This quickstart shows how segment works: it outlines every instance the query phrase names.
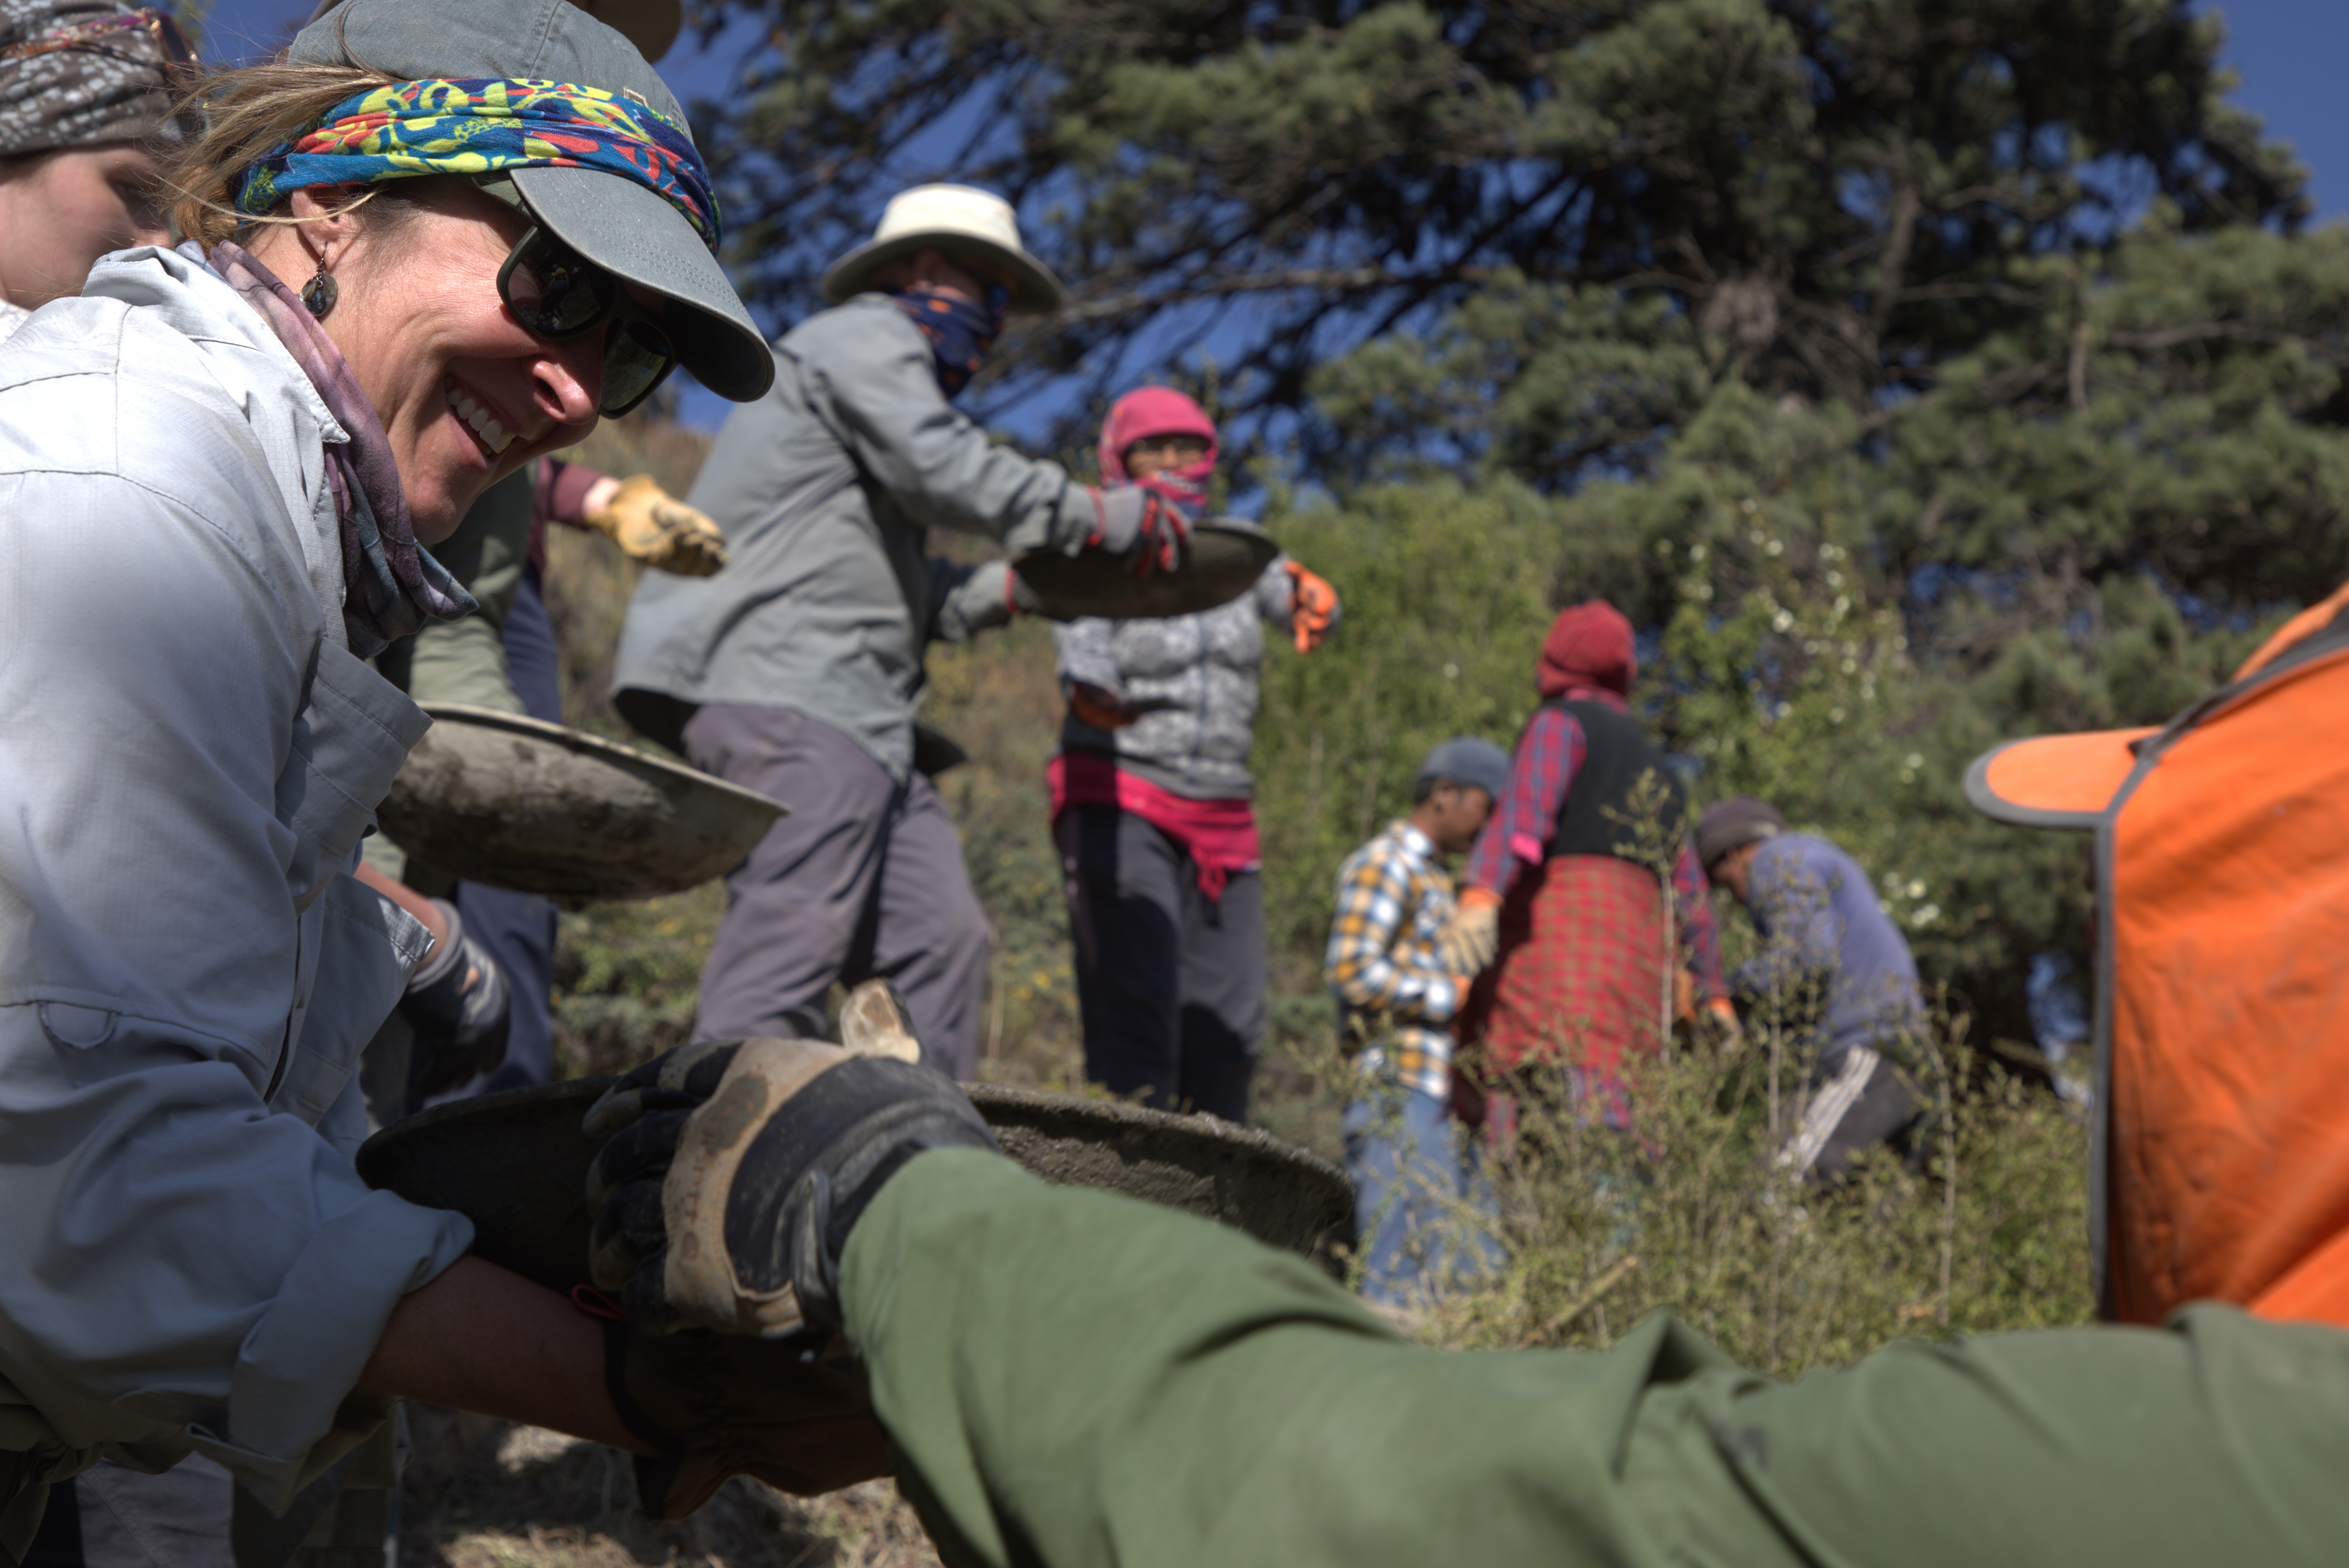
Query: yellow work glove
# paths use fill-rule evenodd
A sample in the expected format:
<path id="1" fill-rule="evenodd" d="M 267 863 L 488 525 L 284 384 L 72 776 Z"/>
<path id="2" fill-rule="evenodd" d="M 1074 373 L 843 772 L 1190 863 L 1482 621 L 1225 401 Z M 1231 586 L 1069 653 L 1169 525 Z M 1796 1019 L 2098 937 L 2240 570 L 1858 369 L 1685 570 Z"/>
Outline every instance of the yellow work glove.
<path id="1" fill-rule="evenodd" d="M 609 536 L 628 556 L 657 570 L 686 576 L 707 576 L 720 571 L 728 560 L 723 533 L 709 516 L 668 496 L 649 475 L 639 474 L 625 480 L 607 505 L 586 515 L 587 524 Z"/>
<path id="2" fill-rule="evenodd" d="M 1456 911 L 1436 937 L 1437 951 L 1445 967 L 1457 975 L 1474 977 L 1489 966 L 1496 956 L 1499 942 L 1498 919 L 1501 899 L 1488 890 L 1472 885 L 1462 892 Z"/>

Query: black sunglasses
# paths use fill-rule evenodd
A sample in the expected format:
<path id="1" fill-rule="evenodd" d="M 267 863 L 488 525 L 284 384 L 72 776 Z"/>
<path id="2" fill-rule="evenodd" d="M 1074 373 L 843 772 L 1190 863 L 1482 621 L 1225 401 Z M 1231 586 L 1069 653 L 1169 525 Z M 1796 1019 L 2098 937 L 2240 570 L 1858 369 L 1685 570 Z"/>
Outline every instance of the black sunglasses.
<path id="1" fill-rule="evenodd" d="M 502 300 L 525 329 L 545 341 L 557 342 L 577 337 L 608 322 L 598 411 L 608 418 L 626 414 L 646 400 L 678 365 L 676 350 L 656 318 L 637 304 L 619 279 L 584 259 L 541 227 L 533 226 L 513 247 L 495 280 Z"/>

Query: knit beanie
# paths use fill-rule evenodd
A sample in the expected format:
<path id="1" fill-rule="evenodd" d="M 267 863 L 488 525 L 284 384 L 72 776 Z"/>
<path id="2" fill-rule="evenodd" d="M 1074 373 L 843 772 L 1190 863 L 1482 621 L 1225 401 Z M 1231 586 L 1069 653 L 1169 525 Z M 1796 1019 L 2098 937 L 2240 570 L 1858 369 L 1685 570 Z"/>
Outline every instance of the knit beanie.
<path id="1" fill-rule="evenodd" d="M 1703 811 L 1694 833 L 1699 861 L 1709 874 L 1723 858 L 1747 844 L 1772 838 L 1787 830 L 1784 816 L 1770 804 L 1751 796 L 1738 796 L 1713 804 Z"/>
<path id="2" fill-rule="evenodd" d="M 1537 674 L 1537 686 L 1543 697 L 1554 696 L 1575 686 L 1596 686 L 1628 696 L 1637 668 L 1631 624 L 1620 612 L 1604 602 L 1593 601 L 1569 607 L 1558 614 L 1545 639 Z"/>

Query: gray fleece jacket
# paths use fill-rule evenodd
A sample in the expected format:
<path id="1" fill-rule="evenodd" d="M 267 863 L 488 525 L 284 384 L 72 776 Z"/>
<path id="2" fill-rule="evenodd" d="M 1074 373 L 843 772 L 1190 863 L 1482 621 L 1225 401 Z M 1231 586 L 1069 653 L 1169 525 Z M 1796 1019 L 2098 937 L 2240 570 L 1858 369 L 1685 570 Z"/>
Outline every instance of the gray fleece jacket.
<path id="1" fill-rule="evenodd" d="M 1264 623 L 1289 628 L 1294 588 L 1284 554 L 1269 564 L 1251 592 L 1213 610 L 1187 616 L 1133 620 L 1081 619 L 1054 626 L 1059 672 L 1064 690 L 1078 683 L 1101 687 L 1138 716 L 1134 723 L 1111 731 L 1096 728 L 1070 713 L 1063 725 L 1061 748 L 1112 753 L 1122 769 L 1191 799 L 1246 799 L 1253 793 L 1247 760 L 1257 708 Z"/>
<path id="2" fill-rule="evenodd" d="M 689 703 L 761 704 L 794 709 L 847 732 L 901 782 L 912 769 L 914 715 L 924 688 L 923 645 L 939 624 L 938 582 L 922 550 L 927 528 L 938 525 L 993 537 L 1013 552 L 1037 546 L 1078 550 L 1098 521 L 1093 494 L 1060 467 L 999 446 L 940 394 L 929 345 L 886 296 L 868 293 L 809 318 L 776 344 L 778 377 L 766 397 L 738 408 L 724 425 L 688 500 L 724 528 L 733 560 L 718 575 L 697 579 L 647 573 L 633 601 L 616 658 L 614 689 L 657 692 Z"/>

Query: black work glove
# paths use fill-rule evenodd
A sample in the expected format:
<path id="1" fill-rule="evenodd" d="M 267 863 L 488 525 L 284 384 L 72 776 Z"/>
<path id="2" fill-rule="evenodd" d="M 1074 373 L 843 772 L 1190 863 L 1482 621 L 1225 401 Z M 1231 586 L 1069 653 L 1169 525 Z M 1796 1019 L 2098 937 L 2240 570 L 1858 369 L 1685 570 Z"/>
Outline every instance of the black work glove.
<path id="1" fill-rule="evenodd" d="M 465 936 L 461 918 L 454 906 L 438 898 L 432 902 L 448 922 L 449 938 L 438 944 L 412 978 L 398 1006 L 414 1031 L 410 1087 L 419 1098 L 444 1093 L 499 1067 L 504 1059 L 511 1023 L 511 995 L 501 970 L 486 952 Z"/>
<path id="2" fill-rule="evenodd" d="M 747 1474 L 787 1492 L 811 1496 L 890 1473 L 893 1460 L 885 1433 L 872 1412 L 867 1379 L 854 1364 L 825 1357 L 821 1334 L 765 1340 L 698 1329 L 659 1334 L 617 1323 L 606 1323 L 605 1382 L 616 1409 L 634 1435 L 661 1451 L 634 1460 L 640 1504 L 650 1519 L 678 1520 L 700 1508 L 732 1474 Z"/>
<path id="3" fill-rule="evenodd" d="M 838 1328 L 838 1265 L 854 1222 L 890 1176 L 919 1151 L 947 1146 L 997 1148 L 992 1133 L 957 1087 L 933 1069 L 884 1055 L 859 1054 L 817 1041 L 765 1039 L 688 1046 L 629 1072 L 590 1109 L 583 1128 L 588 1140 L 604 1143 L 590 1170 L 585 1195 L 594 1223 L 591 1271 L 598 1287 L 616 1294 L 630 1322 L 657 1330 L 689 1326 L 778 1338 L 807 1326 Z"/>

